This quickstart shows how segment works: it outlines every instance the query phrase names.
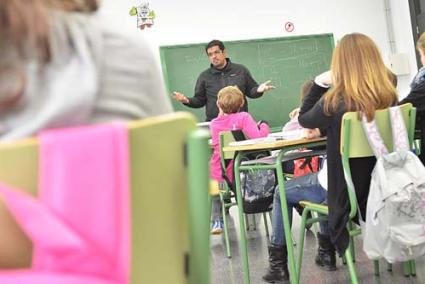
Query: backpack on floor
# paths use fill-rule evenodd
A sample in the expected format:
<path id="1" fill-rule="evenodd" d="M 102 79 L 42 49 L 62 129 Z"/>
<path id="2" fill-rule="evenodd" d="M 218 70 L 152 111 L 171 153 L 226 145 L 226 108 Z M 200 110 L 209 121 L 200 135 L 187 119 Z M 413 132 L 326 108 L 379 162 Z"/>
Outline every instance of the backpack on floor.
<path id="1" fill-rule="evenodd" d="M 375 120 L 367 122 L 364 116 L 362 123 L 371 147 L 377 158 L 376 164 L 372 173 L 369 196 L 367 201 L 366 222 L 361 226 L 364 237 L 363 247 L 365 252 L 370 259 L 384 258 L 391 263 L 409 260 L 425 255 L 425 168 L 416 155 L 410 151 L 406 128 L 399 107 L 390 108 L 391 127 L 393 139 L 394 151 L 389 153 L 378 130 Z"/>
<path id="2" fill-rule="evenodd" d="M 255 170 L 242 171 L 240 174 L 241 186 L 242 197 L 243 203 L 243 211 L 248 214 L 255 213 L 267 212 L 272 210 L 274 192 L 276 183 L 275 171 L 271 169 L 257 169 Z"/>

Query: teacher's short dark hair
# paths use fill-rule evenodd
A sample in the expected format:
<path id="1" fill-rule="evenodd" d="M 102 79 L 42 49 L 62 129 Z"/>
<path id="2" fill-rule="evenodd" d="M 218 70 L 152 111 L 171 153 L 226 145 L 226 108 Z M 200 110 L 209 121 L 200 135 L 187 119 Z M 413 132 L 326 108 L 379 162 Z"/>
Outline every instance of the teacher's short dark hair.
<path id="1" fill-rule="evenodd" d="M 225 48 L 225 47 L 222 41 L 218 40 L 213 40 L 209 42 L 205 47 L 205 49 L 206 53 L 208 49 L 214 46 L 218 46 L 219 48 L 219 49 L 223 51 Z"/>

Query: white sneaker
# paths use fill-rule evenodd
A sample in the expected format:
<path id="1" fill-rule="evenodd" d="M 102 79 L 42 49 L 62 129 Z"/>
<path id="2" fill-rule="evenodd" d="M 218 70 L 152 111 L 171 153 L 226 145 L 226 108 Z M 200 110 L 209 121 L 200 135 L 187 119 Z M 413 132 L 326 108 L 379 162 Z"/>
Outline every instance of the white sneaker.
<path id="1" fill-rule="evenodd" d="M 211 227 L 211 234 L 216 235 L 218 235 L 222 233 L 223 229 L 223 221 L 219 220 L 214 220 Z"/>

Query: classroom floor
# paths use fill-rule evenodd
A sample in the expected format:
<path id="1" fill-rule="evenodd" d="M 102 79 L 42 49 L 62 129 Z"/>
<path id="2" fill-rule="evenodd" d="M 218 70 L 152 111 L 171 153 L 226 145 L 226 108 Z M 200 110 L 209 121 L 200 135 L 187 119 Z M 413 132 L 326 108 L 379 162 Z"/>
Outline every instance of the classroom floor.
<path id="1" fill-rule="evenodd" d="M 242 276 L 242 269 L 238 246 L 239 230 L 238 216 L 236 207 L 232 207 L 230 211 L 230 219 L 229 223 L 232 257 L 230 259 L 225 256 L 225 247 L 223 235 L 211 236 L 211 284 L 236 284 L 243 283 Z M 394 264 L 392 273 L 386 270 L 386 265 L 382 260 L 380 263 L 380 277 L 374 277 L 373 262 L 368 259 L 362 250 L 361 237 L 356 237 L 356 267 L 359 283 L 376 283 L 381 284 L 394 283 L 400 284 L 409 283 L 425 283 L 425 258 L 416 260 L 416 264 L 417 276 L 409 278 L 405 277 L 399 264 Z M 339 283 L 350 283 L 348 270 L 342 263 L 341 259 L 337 259 L 337 270 L 330 272 L 326 271 L 315 265 L 314 260 L 317 248 L 315 234 L 311 231 L 307 231 L 304 249 L 303 263 L 301 272 L 300 283 L 328 284 Z M 265 283 L 262 279 L 268 265 L 267 259 L 268 255 L 267 250 L 268 240 L 266 236 L 262 215 L 257 215 L 256 218 L 257 229 L 248 231 L 247 235 L 250 275 L 252 284 Z M 297 240 L 298 239 L 300 219 L 298 215 L 294 213 L 293 234 Z M 271 226 L 269 222 L 269 231 Z"/>

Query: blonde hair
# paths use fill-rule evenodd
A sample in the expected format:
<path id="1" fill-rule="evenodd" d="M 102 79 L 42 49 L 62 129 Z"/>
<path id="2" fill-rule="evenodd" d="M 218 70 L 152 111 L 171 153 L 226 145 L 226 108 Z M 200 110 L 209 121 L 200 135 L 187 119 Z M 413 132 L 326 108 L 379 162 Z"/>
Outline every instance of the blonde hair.
<path id="1" fill-rule="evenodd" d="M 418 50 L 425 54 L 425 32 L 423 33 L 422 33 L 417 42 L 416 47 Z"/>
<path id="2" fill-rule="evenodd" d="M 240 108 L 243 106 L 244 102 L 244 96 L 243 94 L 237 86 L 229 86 L 221 89 L 218 93 L 218 98 L 217 102 L 219 107 L 224 113 L 228 114 L 235 113 L 239 112 Z"/>
<path id="3" fill-rule="evenodd" d="M 398 81 L 398 79 L 396 75 L 389 69 L 387 69 L 388 75 L 390 80 L 394 86 L 395 87 L 397 87 Z"/>
<path id="4" fill-rule="evenodd" d="M 331 68 L 333 87 L 325 94 L 324 101 L 324 111 L 329 115 L 336 112 L 341 102 L 344 102 L 347 111 L 360 111 L 364 113 L 369 121 L 373 119 L 375 110 L 389 107 L 397 103 L 397 93 L 395 88 L 388 75 L 388 70 L 384 64 L 379 51 L 376 45 L 370 38 L 365 35 L 357 33 L 353 33 L 343 37 L 335 49 L 332 58 Z"/>

